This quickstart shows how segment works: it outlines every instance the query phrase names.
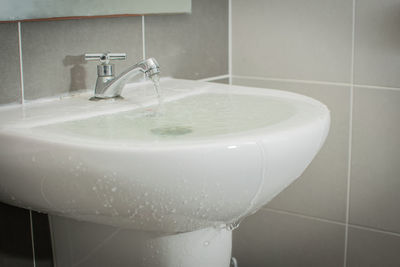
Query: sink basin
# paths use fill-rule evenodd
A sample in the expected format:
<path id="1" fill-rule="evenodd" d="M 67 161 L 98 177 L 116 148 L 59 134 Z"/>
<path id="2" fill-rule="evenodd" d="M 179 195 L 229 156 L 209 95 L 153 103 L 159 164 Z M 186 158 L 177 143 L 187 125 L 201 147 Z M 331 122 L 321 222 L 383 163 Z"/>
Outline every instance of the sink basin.
<path id="1" fill-rule="evenodd" d="M 68 218 L 86 223 L 93 223 L 148 233 L 160 233 L 171 235 L 213 229 L 224 229 L 226 235 L 245 217 L 255 212 L 301 175 L 324 143 L 329 129 L 330 117 L 327 107 L 314 99 L 283 91 L 170 79 L 162 79 L 161 84 L 163 91 L 163 104 L 159 105 L 150 83 L 129 84 L 124 90 L 124 100 L 88 102 L 89 92 L 54 100 L 33 102 L 21 107 L 3 107 L 0 111 L 0 200 L 7 203 L 48 213 L 55 217 L 53 224 L 63 225 Z"/>

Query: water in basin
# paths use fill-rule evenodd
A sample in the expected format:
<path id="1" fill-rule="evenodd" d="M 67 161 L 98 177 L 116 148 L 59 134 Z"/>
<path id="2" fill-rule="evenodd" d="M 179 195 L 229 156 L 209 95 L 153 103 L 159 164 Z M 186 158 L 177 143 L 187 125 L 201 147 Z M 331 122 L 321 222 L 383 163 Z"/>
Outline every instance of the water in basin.
<path id="1" fill-rule="evenodd" d="M 37 129 L 49 132 L 66 134 L 76 137 L 87 137 L 105 140 L 130 141 L 161 141 L 182 140 L 186 139 L 193 140 L 221 135 L 232 134 L 273 125 L 292 116 L 295 112 L 293 105 L 287 100 L 280 98 L 268 96 L 230 94 L 205 93 L 165 103 L 160 106 L 156 105 L 145 108 L 94 117 L 87 119 L 58 123 L 50 125 L 37 127 Z"/>

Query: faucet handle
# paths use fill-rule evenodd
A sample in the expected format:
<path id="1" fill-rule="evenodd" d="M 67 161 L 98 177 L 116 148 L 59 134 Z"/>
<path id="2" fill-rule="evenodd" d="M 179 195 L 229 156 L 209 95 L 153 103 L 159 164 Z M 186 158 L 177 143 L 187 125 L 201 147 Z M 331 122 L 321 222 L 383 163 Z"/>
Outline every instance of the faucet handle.
<path id="1" fill-rule="evenodd" d="M 103 64 L 109 64 L 110 60 L 124 60 L 127 58 L 126 53 L 112 53 L 106 52 L 104 53 L 85 53 L 85 60 L 88 61 L 93 61 L 98 60 Z"/>

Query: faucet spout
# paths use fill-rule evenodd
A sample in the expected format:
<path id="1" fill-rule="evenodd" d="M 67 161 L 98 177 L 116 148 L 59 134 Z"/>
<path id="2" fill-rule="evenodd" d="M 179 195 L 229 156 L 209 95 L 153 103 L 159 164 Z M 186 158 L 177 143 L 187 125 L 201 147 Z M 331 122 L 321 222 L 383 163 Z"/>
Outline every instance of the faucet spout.
<path id="1" fill-rule="evenodd" d="M 120 97 L 123 89 L 128 80 L 137 75 L 143 72 L 147 78 L 151 78 L 151 77 L 160 73 L 160 67 L 158 63 L 154 58 L 150 58 L 142 61 L 128 68 L 119 75 L 120 76 L 115 77 L 113 71 L 113 65 L 109 64 L 109 60 L 116 59 L 124 59 L 127 57 L 123 54 L 109 53 L 103 54 L 85 54 L 86 60 L 92 60 L 99 59 L 103 63 L 97 66 L 98 77 L 96 82 L 95 91 L 95 95 L 90 100 L 98 100 L 103 99 L 116 98 Z"/>
<path id="2" fill-rule="evenodd" d="M 123 88 L 128 80 L 133 77 L 143 72 L 147 78 L 160 73 L 160 68 L 158 62 L 153 58 L 149 58 L 138 63 L 128 68 L 117 77 L 109 81 L 104 85 L 103 90 L 95 93 L 95 97 L 100 98 L 113 98 L 118 97 L 121 95 Z"/>

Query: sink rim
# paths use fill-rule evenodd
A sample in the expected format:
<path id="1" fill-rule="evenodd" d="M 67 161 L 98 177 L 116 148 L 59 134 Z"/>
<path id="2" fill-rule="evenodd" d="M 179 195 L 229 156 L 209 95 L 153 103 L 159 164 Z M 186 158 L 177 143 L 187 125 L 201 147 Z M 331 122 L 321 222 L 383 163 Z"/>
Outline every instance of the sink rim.
<path id="1" fill-rule="evenodd" d="M 84 93 L 68 98 L 60 99 L 45 103 L 33 103 L 27 108 L 40 109 L 46 109 L 57 103 L 61 105 L 75 104 L 71 109 L 73 115 L 67 115 L 60 113 L 56 113 L 44 119 L 40 116 L 26 118 L 20 118 L 9 123 L 2 123 L 2 112 L 0 108 L 0 134 L 9 134 L 20 137 L 71 145 L 98 146 L 121 148 L 130 148 L 139 147 L 143 149 L 149 146 L 153 146 L 169 148 L 174 147 L 205 145 L 228 144 L 235 142 L 245 143 L 252 142 L 257 139 L 308 126 L 315 123 L 329 115 L 329 110 L 324 104 L 312 98 L 298 94 L 281 90 L 245 87 L 247 92 L 243 92 L 243 86 L 218 85 L 204 82 L 190 81 L 167 78 L 161 80 L 161 84 L 175 81 L 191 84 L 195 84 L 194 88 L 178 91 L 166 96 L 166 103 L 187 98 L 193 96 L 205 94 L 216 94 L 258 96 L 289 99 L 289 101 L 300 102 L 308 104 L 314 108 L 317 114 L 298 121 L 298 114 L 279 122 L 261 127 L 252 128 L 237 132 L 213 135 L 194 139 L 158 140 L 111 140 L 99 139 L 92 136 L 63 134 L 39 129 L 41 127 L 88 119 L 137 110 L 141 108 L 151 107 L 157 104 L 155 97 L 146 99 L 139 105 L 134 92 L 140 90 L 140 87 L 145 87 L 145 90 L 151 90 L 150 83 L 129 84 L 125 100 L 110 102 L 93 102 L 87 100 L 88 93 Z M 78 114 L 80 103 L 93 108 L 84 114 Z M 153 147 L 149 147 L 149 151 L 155 149 Z"/>
<path id="2" fill-rule="evenodd" d="M 235 136 L 233 145 L 237 145 L 237 149 L 228 149 L 232 142 L 227 138 L 219 139 L 212 142 L 198 142 L 190 141 L 191 145 L 140 146 L 136 144 L 131 146 L 118 146 L 93 144 L 37 139 L 31 133 L 30 128 L 6 127 L 0 128 L 0 142 L 4 147 L 0 163 L 2 173 L 0 181 L 0 197 L 4 202 L 71 218 L 141 230 L 158 231 L 190 231 L 222 222 L 227 223 L 250 214 L 258 209 L 299 176 L 322 146 L 329 129 L 330 113 L 324 104 L 305 96 L 281 91 L 195 82 L 177 81 L 181 84 L 194 84 L 198 87 L 214 87 L 226 90 L 241 90 L 263 92 L 277 92 L 316 103 L 324 115 L 319 121 L 317 115 L 312 122 L 304 127 L 297 127 L 295 131 L 279 131 L 274 133 L 241 137 Z M 139 208 L 146 199 L 161 205 L 168 199 L 174 201 L 177 213 L 171 214 L 158 208 L 157 216 L 168 215 L 161 226 L 150 216 L 152 212 L 149 206 L 139 212 L 140 217 L 135 223 L 130 220 L 128 208 Z M 111 103 L 91 103 L 81 95 L 75 98 L 66 99 L 64 103 L 75 103 L 76 115 L 94 106 L 98 106 L 100 110 Z M 112 194 L 112 185 L 120 186 L 121 192 L 113 207 L 119 214 L 115 215 L 112 209 L 103 205 Z M 192 213 L 200 204 L 203 193 L 208 195 L 208 200 L 202 204 L 212 210 L 203 212 L 207 217 L 207 221 L 199 214 Z M 48 114 L 33 111 L 34 119 L 51 118 Z M 30 118 L 17 114 L 20 124 L 35 122 Z M 104 176 L 105 180 L 98 182 L 100 177 L 117 169 L 113 180 Z M 58 101 L 47 104 L 60 114 L 66 111 L 61 108 L 57 109 Z M 130 201 L 135 197 L 144 194 L 144 190 L 154 192 L 147 197 Z M 98 196 L 92 187 L 98 183 L 104 187 Z M 200 199 L 181 204 L 182 197 L 188 199 L 197 195 Z M 166 190 L 163 195 L 159 195 L 155 190 L 162 187 Z M 226 184 L 221 191 L 214 182 Z M 8 112 L 0 112 L 0 123 L 6 121 L 1 117 Z M 187 177 L 189 182 L 186 187 L 181 179 Z M 151 219 L 150 224 L 145 221 L 146 215 Z M 178 220 L 179 225 L 172 224 L 173 220 Z M 212 209 L 224 205 L 220 210 Z M 184 92 L 176 90 L 175 94 Z M 145 223 L 142 227 L 137 223 Z"/>

